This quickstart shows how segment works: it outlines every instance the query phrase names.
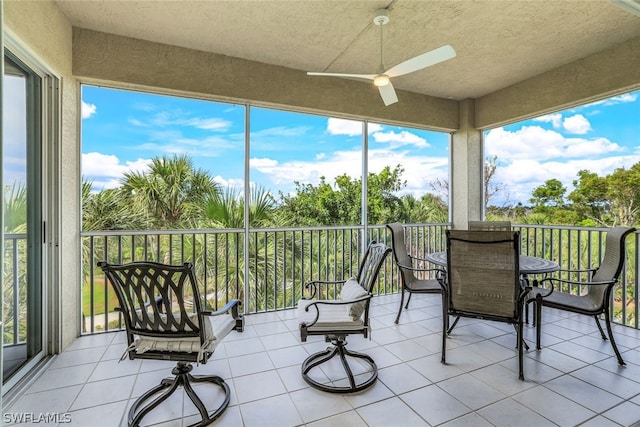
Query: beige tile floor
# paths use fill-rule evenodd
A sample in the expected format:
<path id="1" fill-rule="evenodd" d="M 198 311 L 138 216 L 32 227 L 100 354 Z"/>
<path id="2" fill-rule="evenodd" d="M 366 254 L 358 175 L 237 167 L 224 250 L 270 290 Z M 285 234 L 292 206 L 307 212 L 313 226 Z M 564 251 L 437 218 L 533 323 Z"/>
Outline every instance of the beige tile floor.
<path id="1" fill-rule="evenodd" d="M 640 330 L 617 326 L 614 330 L 627 367 L 619 367 L 609 343 L 601 340 L 592 318 L 544 309 L 543 350 L 535 351 L 535 329 L 526 325 L 525 334 L 531 348 L 525 356 L 525 381 L 518 380 L 514 330 L 510 325 L 463 318 L 447 341 L 447 365 L 441 364 L 441 308 L 439 295 L 415 295 L 408 310 L 404 311 L 399 325 L 393 324 L 400 295 L 375 297 L 372 306 L 372 340 L 355 337 L 349 338 L 349 347 L 371 355 L 379 367 L 379 378 L 374 386 L 358 394 L 348 395 L 327 394 L 311 388 L 301 379 L 300 364 L 306 356 L 327 346 L 321 337 L 311 337 L 307 343 L 300 342 L 294 310 L 248 315 L 244 333 L 232 332 L 218 348 L 210 363 L 196 367 L 195 373 L 215 373 L 225 378 L 232 390 L 231 403 L 221 418 L 212 425 L 218 426 L 499 426 L 632 426 L 640 420 Z M 64 352 L 53 359 L 45 371 L 4 410 L 5 425 L 11 414 L 59 414 L 66 423 L 31 423 L 39 426 L 46 425 L 106 427 L 126 425 L 127 408 L 133 400 L 170 373 L 172 362 L 118 360 L 127 345 L 122 332 L 80 337 Z M 196 410 L 182 394 L 178 394 L 144 418 L 145 426 L 185 426 L 196 421 Z M 219 398 L 218 392 L 200 388 L 211 399 Z"/>

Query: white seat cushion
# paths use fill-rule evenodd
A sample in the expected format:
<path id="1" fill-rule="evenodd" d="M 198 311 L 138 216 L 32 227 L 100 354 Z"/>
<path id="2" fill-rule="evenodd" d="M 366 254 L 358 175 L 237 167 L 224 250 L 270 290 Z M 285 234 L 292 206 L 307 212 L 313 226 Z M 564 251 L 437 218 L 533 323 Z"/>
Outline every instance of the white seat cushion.
<path id="1" fill-rule="evenodd" d="M 229 315 L 218 315 L 216 316 L 205 316 L 205 322 L 204 326 L 205 338 L 204 342 L 201 346 L 200 337 L 177 338 L 165 337 L 159 337 L 137 336 L 134 342 L 127 351 L 134 350 L 138 353 L 143 353 L 149 351 L 183 352 L 194 353 L 198 353 L 202 356 L 198 357 L 199 362 L 205 352 L 212 352 L 221 340 L 230 332 L 235 328 L 235 319 Z M 194 315 L 189 317 L 198 325 L 198 317 Z"/>
<path id="2" fill-rule="evenodd" d="M 319 311 L 318 321 L 307 329 L 317 331 L 325 331 L 329 332 L 337 330 L 352 330 L 357 331 L 361 330 L 364 323 L 360 317 L 354 320 L 350 313 L 351 304 L 337 305 L 320 304 L 318 307 Z M 318 312 L 315 307 L 310 307 L 308 311 L 304 309 L 309 305 L 316 301 L 302 299 L 298 301 L 297 312 L 297 316 L 300 324 L 309 324 L 313 322 Z"/>

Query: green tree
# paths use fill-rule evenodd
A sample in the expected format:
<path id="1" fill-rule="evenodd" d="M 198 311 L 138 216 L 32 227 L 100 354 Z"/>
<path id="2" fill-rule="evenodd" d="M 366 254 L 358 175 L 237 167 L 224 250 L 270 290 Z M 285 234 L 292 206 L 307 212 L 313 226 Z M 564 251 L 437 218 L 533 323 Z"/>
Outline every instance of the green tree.
<path id="1" fill-rule="evenodd" d="M 614 225 L 634 225 L 640 209 L 640 162 L 635 164 L 630 169 L 619 168 L 605 178 L 607 185 L 607 196 L 610 201 Z"/>
<path id="2" fill-rule="evenodd" d="M 25 233 L 27 230 L 27 191 L 25 186 L 15 182 L 10 186 L 5 186 L 3 210 L 4 210 L 4 229 L 5 233 Z"/>
<path id="3" fill-rule="evenodd" d="M 607 196 L 607 183 L 605 178 L 587 170 L 582 170 L 578 172 L 578 179 L 573 181 L 574 189 L 567 198 L 573 203 L 573 208 L 578 214 L 583 225 L 607 225 L 612 221 L 607 217 L 610 210 L 610 203 Z"/>
<path id="4" fill-rule="evenodd" d="M 137 230 L 149 228 L 151 221 L 142 211 L 134 209 L 128 202 L 120 189 L 108 189 L 97 192 L 92 192 L 92 183 L 83 181 L 82 186 L 82 226 L 84 231 L 97 230 Z"/>
<path id="5" fill-rule="evenodd" d="M 359 224 L 361 220 L 362 192 L 362 179 L 351 179 L 346 173 L 335 178 L 335 186 L 330 185 L 323 176 L 318 185 L 295 183 L 297 192 L 293 195 L 287 195 L 280 193 L 281 216 L 289 218 L 292 224 L 305 226 L 314 225 L 346 225 Z M 407 185 L 401 178 L 404 169 L 399 165 L 392 170 L 388 165 L 379 174 L 369 173 L 367 187 L 368 222 L 372 224 L 380 224 L 403 217 L 403 202 L 397 193 Z"/>
<path id="6" fill-rule="evenodd" d="M 179 156 L 175 155 L 171 158 L 166 156 L 152 159 L 149 170 L 142 172 L 126 172 L 122 181 L 122 188 L 133 207 L 147 213 L 153 219 L 155 228 L 168 229 L 181 228 L 184 221 L 191 221 L 199 216 L 207 197 L 219 191 L 219 186 L 206 171 L 194 168 L 192 160 L 186 155 Z"/>
<path id="7" fill-rule="evenodd" d="M 564 197 L 566 189 L 558 179 L 553 178 L 548 180 L 542 185 L 535 188 L 532 194 L 531 202 L 537 210 L 543 211 L 548 207 L 560 207 L 564 205 Z"/>
<path id="8" fill-rule="evenodd" d="M 228 188 L 225 192 L 211 194 L 206 198 L 204 208 L 204 214 L 206 225 L 211 224 L 215 227 L 224 228 L 244 228 L 244 199 L 242 193 L 236 193 L 232 188 Z M 252 227 L 267 227 L 272 225 L 276 225 L 276 206 L 274 198 L 266 189 L 260 187 L 254 189 L 250 192 L 249 209 L 249 225 Z"/>

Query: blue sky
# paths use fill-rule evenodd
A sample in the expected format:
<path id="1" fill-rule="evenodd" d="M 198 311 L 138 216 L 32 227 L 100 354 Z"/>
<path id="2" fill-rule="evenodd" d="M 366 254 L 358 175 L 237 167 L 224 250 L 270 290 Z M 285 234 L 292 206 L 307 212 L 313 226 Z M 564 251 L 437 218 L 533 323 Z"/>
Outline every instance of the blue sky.
<path id="1" fill-rule="evenodd" d="M 198 168 L 208 170 L 221 185 L 242 189 L 244 181 L 244 106 L 87 86 L 82 87 L 82 175 L 98 189 L 114 188 L 126 170 L 144 170 L 152 157 L 165 155 L 189 154 Z M 557 178 L 570 188 L 579 170 L 586 169 L 605 175 L 620 167 L 628 167 L 640 160 L 640 91 L 485 132 L 486 156 L 498 155 L 499 168 L 495 178 L 504 188 L 493 203 L 500 204 L 528 203 L 532 189 L 551 178 Z M 361 176 L 362 124 L 356 121 L 251 107 L 250 181 L 276 194 L 293 192 L 295 182 L 317 184 L 323 175 L 331 184 L 335 177 L 344 173 L 354 177 Z M 376 173 L 386 166 L 403 165 L 407 191 L 419 196 L 431 190 L 430 183 L 437 179 L 448 179 L 448 134 L 369 123 L 369 170 Z"/>

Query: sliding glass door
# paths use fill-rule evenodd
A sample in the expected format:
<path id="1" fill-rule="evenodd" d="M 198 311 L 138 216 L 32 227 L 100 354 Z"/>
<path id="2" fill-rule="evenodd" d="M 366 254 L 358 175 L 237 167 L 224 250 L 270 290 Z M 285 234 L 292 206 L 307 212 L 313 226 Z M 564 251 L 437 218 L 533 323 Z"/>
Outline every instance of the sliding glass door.
<path id="1" fill-rule="evenodd" d="M 14 380 L 18 373 L 43 356 L 43 296 L 42 273 L 43 236 L 42 195 L 42 78 L 14 55 L 5 51 L 3 85 L 3 136 L 2 157 L 3 185 L 4 244 L 3 263 L 3 382 Z"/>

